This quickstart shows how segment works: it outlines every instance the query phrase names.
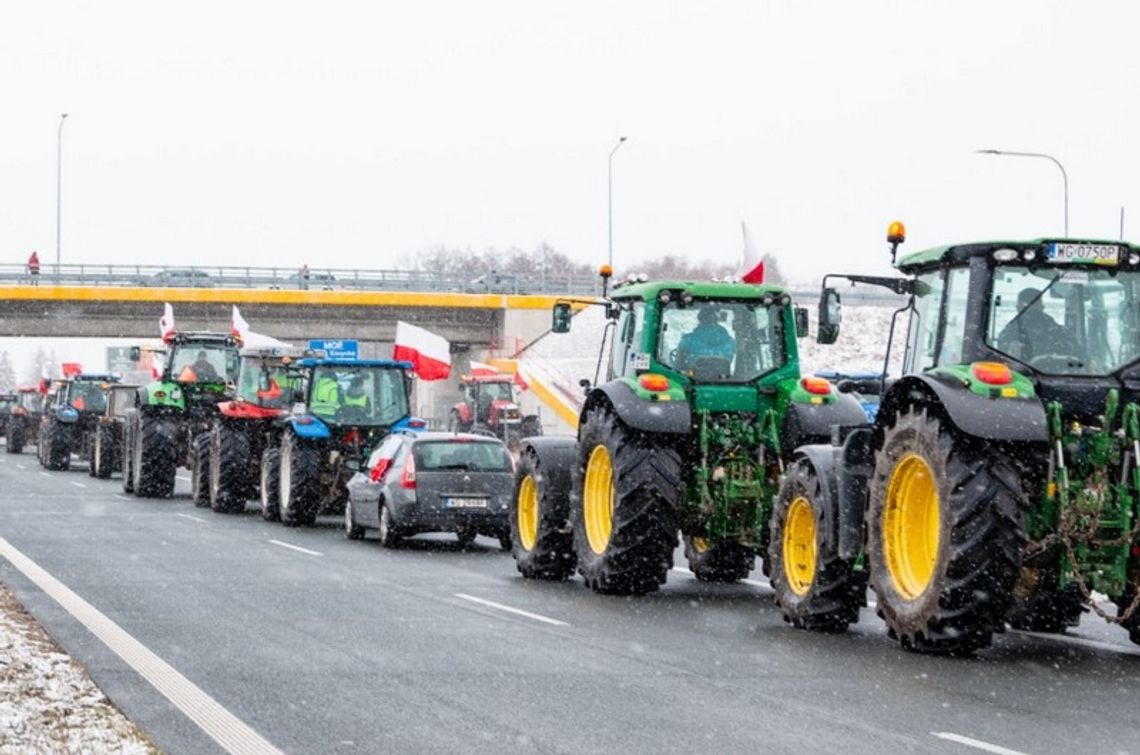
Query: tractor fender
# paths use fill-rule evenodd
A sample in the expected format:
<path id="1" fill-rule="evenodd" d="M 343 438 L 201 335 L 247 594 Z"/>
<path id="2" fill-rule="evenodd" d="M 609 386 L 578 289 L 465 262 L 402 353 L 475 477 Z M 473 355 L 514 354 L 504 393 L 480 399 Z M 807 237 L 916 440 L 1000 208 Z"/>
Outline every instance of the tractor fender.
<path id="1" fill-rule="evenodd" d="M 841 507 L 837 480 L 840 464 L 841 447 L 832 445 L 817 444 L 802 446 L 796 449 L 793 462 L 806 461 L 812 468 L 820 482 L 820 495 L 821 529 L 824 547 L 828 550 L 835 548 L 840 540 L 840 531 Z"/>
<path id="2" fill-rule="evenodd" d="M 563 523 L 560 527 L 569 533 L 570 505 L 570 492 L 572 488 L 572 480 L 577 468 L 578 452 L 577 438 L 572 436 L 546 436 L 529 438 L 524 441 L 521 454 L 533 453 L 538 461 L 538 468 L 544 478 L 541 483 L 544 489 L 555 493 L 548 498 L 555 510 L 551 513 Z M 516 478 L 516 495 L 518 482 Z"/>
<path id="3" fill-rule="evenodd" d="M 312 415 L 303 415 L 301 416 L 290 416 L 287 421 L 293 432 L 297 437 L 305 439 L 325 439 L 331 437 L 331 432 L 326 424 Z"/>
<path id="4" fill-rule="evenodd" d="M 863 549 L 863 524 L 868 497 L 869 480 L 873 470 L 874 456 L 871 443 L 872 434 L 869 426 L 851 432 L 845 439 L 838 457 L 837 489 L 839 506 L 837 519 L 838 553 L 843 560 L 853 561 Z"/>
<path id="5" fill-rule="evenodd" d="M 787 455 L 801 445 L 827 443 L 831 441 L 833 428 L 839 427 L 843 435 L 843 429 L 868 425 L 866 413 L 859 401 L 849 394 L 843 393 L 835 393 L 836 400 L 832 403 L 820 404 L 809 404 L 794 402 L 788 404 L 780 435 L 781 447 Z"/>
<path id="6" fill-rule="evenodd" d="M 1007 441 L 1042 442 L 1048 441 L 1048 425 L 1043 405 L 1038 399 L 994 398 L 979 395 L 951 380 L 924 374 L 902 377 L 887 389 L 878 414 L 878 430 L 882 429 L 884 423 L 892 421 L 897 412 L 910 405 L 936 404 L 955 427 L 963 433 L 977 438 Z"/>
<path id="7" fill-rule="evenodd" d="M 580 425 L 584 425 L 586 416 L 590 410 L 603 403 L 609 403 L 617 417 L 630 428 L 644 432 L 674 434 L 687 434 L 691 432 L 692 421 L 689 402 L 675 401 L 652 401 L 643 399 L 637 396 L 629 385 L 621 381 L 612 381 L 597 387 L 588 394 L 580 415 Z"/>

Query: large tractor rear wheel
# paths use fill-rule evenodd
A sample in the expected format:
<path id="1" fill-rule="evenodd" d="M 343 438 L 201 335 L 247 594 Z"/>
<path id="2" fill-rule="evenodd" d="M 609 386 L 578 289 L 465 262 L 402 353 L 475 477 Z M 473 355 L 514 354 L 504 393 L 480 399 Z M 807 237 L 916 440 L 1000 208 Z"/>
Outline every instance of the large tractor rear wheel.
<path id="1" fill-rule="evenodd" d="M 91 463 L 93 473 L 96 478 L 106 479 L 111 476 L 113 469 L 114 435 L 112 427 L 107 425 L 99 425 L 95 430 L 95 436 L 94 447 L 92 452 Z"/>
<path id="2" fill-rule="evenodd" d="M 859 609 L 865 602 L 866 572 L 854 570 L 854 563 L 840 558 L 835 540 L 826 536 L 824 504 L 821 482 L 815 469 L 807 460 L 799 460 L 789 468 L 775 500 L 771 521 L 767 558 L 773 590 L 786 621 L 799 628 L 840 633 L 858 621 Z"/>
<path id="3" fill-rule="evenodd" d="M 684 541 L 686 558 L 690 569 L 700 581 L 718 583 L 733 583 L 746 578 L 751 571 L 755 561 L 755 553 L 752 548 L 733 542 L 714 542 L 703 536 L 685 536 Z"/>
<path id="4" fill-rule="evenodd" d="M 211 462 L 210 455 L 211 441 L 209 432 L 200 432 L 191 439 L 191 498 L 197 508 L 206 508 L 211 506 L 210 490 Z"/>
<path id="5" fill-rule="evenodd" d="M 1020 572 L 1020 552 L 1024 538 L 1019 521 L 1025 498 L 1018 469 L 998 451 L 957 437 L 943 421 L 918 407 L 896 415 L 892 425 L 886 429 L 870 484 L 867 555 L 880 615 L 905 647 L 923 652 L 967 654 L 990 645 L 993 633 L 1002 629 Z"/>
<path id="6" fill-rule="evenodd" d="M 138 430 L 135 440 L 136 451 L 134 461 L 134 493 L 141 497 L 165 498 L 172 495 L 174 488 L 177 463 L 177 421 L 168 417 L 140 414 L 138 418 Z"/>
<path id="7" fill-rule="evenodd" d="M 124 420 L 123 428 L 122 463 L 122 488 L 124 493 L 129 495 L 134 493 L 134 476 L 133 469 L 137 463 L 135 459 L 136 449 L 135 438 L 138 432 L 138 416 L 136 410 L 129 409 Z"/>
<path id="8" fill-rule="evenodd" d="M 25 442 L 25 432 L 22 423 L 10 418 L 6 438 L 6 451 L 10 454 L 18 454 L 22 453 Z"/>
<path id="9" fill-rule="evenodd" d="M 265 521 L 275 522 L 280 520 L 279 509 L 280 452 L 278 448 L 270 446 L 263 451 L 260 468 L 260 488 L 259 486 L 262 516 Z"/>
<path id="10" fill-rule="evenodd" d="M 320 501 L 320 477 L 321 451 L 319 446 L 288 433 L 282 442 L 280 464 L 280 504 L 279 511 L 281 522 L 290 527 L 311 525 L 315 520 Z"/>
<path id="11" fill-rule="evenodd" d="M 1118 609 L 1118 615 L 1122 615 L 1130 609 L 1140 586 L 1135 582 L 1130 582 L 1123 594 L 1115 599 Z M 1140 646 L 1140 607 L 1122 623 L 1129 632 L 1129 640 Z M 1132 576 L 1134 580 L 1140 578 L 1140 574 Z"/>
<path id="12" fill-rule="evenodd" d="M 677 450 L 662 442 L 662 437 L 631 430 L 606 408 L 597 408 L 589 412 L 580 434 L 578 468 L 574 475 L 571 505 L 574 535 L 579 570 L 589 587 L 596 592 L 620 594 L 642 594 L 655 590 L 666 581 L 677 539 L 677 510 L 681 486 L 681 457 Z"/>
<path id="13" fill-rule="evenodd" d="M 546 469 L 539 452 L 532 448 L 522 452 L 517 465 L 515 492 L 510 520 L 510 541 L 518 571 L 526 578 L 558 581 L 567 579 L 573 575 L 577 563 L 572 531 L 569 525 L 569 492 L 565 483 L 569 477 L 569 470 Z"/>
<path id="14" fill-rule="evenodd" d="M 1014 629 L 1047 633 L 1059 633 L 1068 628 L 1078 626 L 1084 603 L 1079 587 L 1075 584 L 1070 584 L 1064 588 L 1059 587 L 1059 564 L 1048 571 L 1034 569 L 1024 569 L 1014 592 L 1014 599 L 1006 621 Z"/>
<path id="15" fill-rule="evenodd" d="M 249 486 L 247 479 L 250 445 L 248 435 L 225 421 L 218 421 L 210 434 L 210 500 L 213 510 L 220 513 L 240 513 L 245 509 L 246 491 Z"/>
<path id="16" fill-rule="evenodd" d="M 51 421 L 43 431 L 45 436 L 42 445 L 42 451 L 40 460 L 43 466 L 50 470 L 57 471 L 67 470 L 70 465 L 70 450 L 68 442 L 66 428 L 57 421 Z"/>

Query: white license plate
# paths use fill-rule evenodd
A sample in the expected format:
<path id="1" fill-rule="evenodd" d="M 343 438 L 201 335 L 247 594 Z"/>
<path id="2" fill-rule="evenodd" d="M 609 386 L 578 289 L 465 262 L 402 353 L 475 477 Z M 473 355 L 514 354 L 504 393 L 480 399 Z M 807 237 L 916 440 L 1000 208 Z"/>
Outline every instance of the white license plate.
<path id="1" fill-rule="evenodd" d="M 488 498 L 455 497 L 444 498 L 445 507 L 450 508 L 487 508 L 488 504 Z"/>
<path id="2" fill-rule="evenodd" d="M 1078 263 L 1115 266 L 1119 261 L 1119 247 L 1115 245 L 1099 244 L 1084 244 L 1057 243 L 1049 245 L 1046 256 L 1048 261 L 1058 263 Z"/>

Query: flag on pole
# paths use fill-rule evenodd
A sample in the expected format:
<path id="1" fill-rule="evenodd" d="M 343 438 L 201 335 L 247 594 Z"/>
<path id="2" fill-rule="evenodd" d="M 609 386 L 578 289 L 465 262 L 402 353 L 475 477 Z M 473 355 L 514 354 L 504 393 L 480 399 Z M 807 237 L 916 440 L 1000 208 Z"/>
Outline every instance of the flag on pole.
<path id="1" fill-rule="evenodd" d="M 237 306 L 232 305 L 231 334 L 239 343 L 243 343 L 245 339 L 245 335 L 249 330 L 249 324 L 242 316 Z"/>
<path id="2" fill-rule="evenodd" d="M 232 304 L 231 333 L 242 347 L 265 349 L 290 349 L 291 345 L 269 336 L 254 332 L 241 314 L 237 306 Z"/>
<path id="3" fill-rule="evenodd" d="M 167 344 L 173 336 L 175 329 L 175 324 L 173 308 L 170 303 L 164 303 L 164 313 L 160 319 L 160 332 L 162 340 Z"/>
<path id="4" fill-rule="evenodd" d="M 745 223 L 741 222 L 742 227 L 744 247 L 742 264 L 739 270 L 738 276 L 743 282 L 753 284 L 760 284 L 764 282 L 764 262 L 761 253 L 753 240 Z"/>
<path id="5" fill-rule="evenodd" d="M 75 376 L 82 373 L 82 368 L 81 363 L 65 362 L 61 364 L 62 377 L 66 378 Z"/>
<path id="6" fill-rule="evenodd" d="M 450 374 L 450 343 L 445 339 L 422 328 L 398 320 L 393 355 L 393 359 L 411 362 L 415 373 L 423 380 L 435 380 L 446 379 Z"/>
<path id="7" fill-rule="evenodd" d="M 473 360 L 470 361 L 470 374 L 473 376 L 481 376 L 494 375 L 499 373 L 498 369 L 491 365 Z"/>

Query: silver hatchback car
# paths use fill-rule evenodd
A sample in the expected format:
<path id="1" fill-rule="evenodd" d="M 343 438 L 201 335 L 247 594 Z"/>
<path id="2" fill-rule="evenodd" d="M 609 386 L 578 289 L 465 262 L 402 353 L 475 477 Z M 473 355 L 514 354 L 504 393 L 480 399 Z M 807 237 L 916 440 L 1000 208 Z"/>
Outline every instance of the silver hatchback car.
<path id="1" fill-rule="evenodd" d="M 513 491 L 513 461 L 504 443 L 495 437 L 447 432 L 405 433 L 390 435 L 371 455 L 366 466 L 353 475 L 348 484 L 349 497 L 345 512 L 345 534 L 350 539 L 362 539 L 367 529 L 376 529 L 384 547 L 396 547 L 404 537 L 425 532 L 454 532 L 463 546 L 470 545 L 478 534 L 497 538 L 503 551 L 511 548 L 509 512 Z"/>

